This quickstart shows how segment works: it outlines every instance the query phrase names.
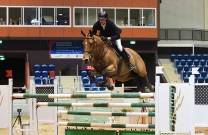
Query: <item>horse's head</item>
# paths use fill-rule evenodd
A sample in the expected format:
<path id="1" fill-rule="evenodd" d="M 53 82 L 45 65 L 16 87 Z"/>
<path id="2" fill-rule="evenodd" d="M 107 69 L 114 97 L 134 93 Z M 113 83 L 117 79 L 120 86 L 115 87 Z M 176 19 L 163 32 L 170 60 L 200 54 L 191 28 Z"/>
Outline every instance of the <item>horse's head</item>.
<path id="1" fill-rule="evenodd" d="M 95 41 L 94 37 L 91 30 L 88 31 L 90 32 L 86 35 L 81 29 L 81 32 L 84 37 L 83 44 L 82 42 L 83 46 L 84 52 L 82 59 L 85 64 L 87 64 L 89 62 L 93 52 Z"/>

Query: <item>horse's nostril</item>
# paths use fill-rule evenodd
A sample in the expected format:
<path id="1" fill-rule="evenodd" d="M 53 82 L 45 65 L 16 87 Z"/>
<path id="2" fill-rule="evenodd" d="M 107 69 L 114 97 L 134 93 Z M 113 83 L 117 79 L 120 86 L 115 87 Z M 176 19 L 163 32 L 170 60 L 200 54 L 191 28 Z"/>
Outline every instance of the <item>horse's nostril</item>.
<path id="1" fill-rule="evenodd" d="M 88 63 L 88 59 L 85 59 L 84 62 L 86 65 Z"/>

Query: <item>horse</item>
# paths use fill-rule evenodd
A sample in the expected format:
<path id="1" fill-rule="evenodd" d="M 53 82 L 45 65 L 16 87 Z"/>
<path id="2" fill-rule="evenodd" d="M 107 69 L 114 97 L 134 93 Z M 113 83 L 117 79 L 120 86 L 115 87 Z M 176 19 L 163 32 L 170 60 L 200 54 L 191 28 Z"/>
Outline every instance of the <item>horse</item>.
<path id="1" fill-rule="evenodd" d="M 137 53 L 133 50 L 129 48 L 124 48 L 127 52 L 129 55 L 130 60 L 131 64 L 135 67 L 133 71 L 132 70 L 130 71 L 127 65 L 123 59 L 118 55 L 112 46 L 112 42 L 108 42 L 102 41 L 100 37 L 96 35 L 93 35 L 91 30 L 90 29 L 88 34 L 85 34 L 81 29 L 81 32 L 84 37 L 84 39 L 82 43 L 83 45 L 83 51 L 84 51 L 82 59 L 83 63 L 88 64 L 92 59 L 92 67 L 93 67 L 91 71 L 89 71 L 89 78 L 93 80 L 96 83 L 97 87 L 107 87 L 111 92 L 114 88 L 114 86 L 108 82 L 107 77 L 108 77 L 121 82 L 125 82 L 132 79 L 136 82 L 137 88 L 138 91 L 142 92 L 146 92 L 148 87 L 149 91 L 153 91 L 155 87 L 149 81 L 147 75 L 146 66 L 143 60 L 138 53 Z M 103 76 L 103 82 L 98 82 L 95 76 Z"/>

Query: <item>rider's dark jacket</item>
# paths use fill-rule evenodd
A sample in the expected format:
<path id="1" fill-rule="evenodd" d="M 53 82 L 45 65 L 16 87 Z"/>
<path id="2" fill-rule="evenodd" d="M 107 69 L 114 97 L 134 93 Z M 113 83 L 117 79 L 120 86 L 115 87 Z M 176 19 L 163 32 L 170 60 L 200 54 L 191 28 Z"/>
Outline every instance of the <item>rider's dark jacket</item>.
<path id="1" fill-rule="evenodd" d="M 99 20 L 93 25 L 93 27 L 92 31 L 95 36 L 97 32 L 98 29 L 100 31 L 100 35 L 99 36 L 111 37 L 111 41 L 112 39 L 113 41 L 119 39 L 120 39 L 120 35 L 122 31 L 122 30 L 115 25 L 114 22 L 111 21 L 107 19 L 106 22 L 105 30 L 103 30 L 103 28 L 100 23 Z"/>

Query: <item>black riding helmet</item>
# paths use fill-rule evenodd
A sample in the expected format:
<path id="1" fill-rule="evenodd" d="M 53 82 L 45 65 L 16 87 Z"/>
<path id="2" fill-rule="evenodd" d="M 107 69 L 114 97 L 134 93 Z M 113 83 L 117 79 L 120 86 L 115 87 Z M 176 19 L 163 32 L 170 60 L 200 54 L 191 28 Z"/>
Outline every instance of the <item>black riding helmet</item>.
<path id="1" fill-rule="evenodd" d="M 105 19 L 106 18 L 107 20 L 108 16 L 108 15 L 106 11 L 101 11 L 98 15 L 98 19 Z"/>

